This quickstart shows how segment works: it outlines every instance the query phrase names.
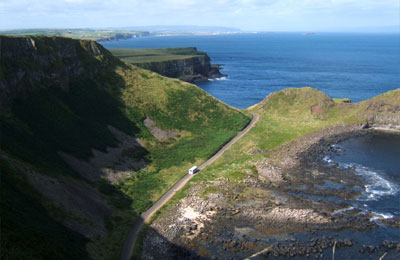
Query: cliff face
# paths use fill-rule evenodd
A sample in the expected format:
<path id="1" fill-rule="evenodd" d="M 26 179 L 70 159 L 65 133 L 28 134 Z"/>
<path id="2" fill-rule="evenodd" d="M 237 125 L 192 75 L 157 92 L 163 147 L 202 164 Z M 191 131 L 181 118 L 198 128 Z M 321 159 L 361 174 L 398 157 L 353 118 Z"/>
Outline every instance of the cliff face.
<path id="1" fill-rule="evenodd" d="M 209 78 L 216 78 L 226 76 L 219 71 L 220 67 L 217 65 L 211 65 L 209 56 L 205 53 L 204 55 L 193 57 L 187 59 L 164 61 L 144 63 L 133 63 L 133 64 L 142 68 L 147 69 L 165 76 L 174 78 L 178 78 L 184 81 L 188 82 L 192 82 L 205 81 Z"/>
<path id="2" fill-rule="evenodd" d="M 91 148 L 111 146 L 116 141 L 104 130 L 114 117 L 127 121 L 118 110 L 116 99 L 107 94 L 107 78 L 114 78 L 108 73 L 115 64 L 124 64 L 112 55 L 96 42 L 55 37 L 0 37 L 0 128 L 1 138 L 0 163 L 2 199 L 1 207 L 2 229 L 2 258 L 23 258 L 86 259 L 88 255 L 84 247 L 94 236 L 103 237 L 109 234 L 103 219 L 110 218 L 114 212 L 108 198 L 91 183 L 87 182 L 75 172 L 58 156 L 58 152 L 63 151 L 74 154 L 80 153 L 84 157 L 90 156 Z M 112 111 L 112 115 L 107 115 L 107 110 Z M 100 82 L 105 85 L 102 90 Z M 96 139 L 88 141 L 92 136 Z M 43 239 L 36 241 L 38 236 Z M 130 123 L 134 130 L 134 123 Z M 14 253 L 20 252 L 18 257 Z"/>
<path id="3" fill-rule="evenodd" d="M 387 92 L 378 96 L 362 102 L 359 104 L 360 108 L 359 115 L 366 120 L 369 126 L 382 128 L 395 129 L 400 130 L 400 88 L 392 91 Z"/>
<path id="4" fill-rule="evenodd" d="M 88 76 L 92 76 L 112 63 L 119 62 L 109 52 L 100 45 L 93 41 L 85 40 L 78 41 L 65 38 L 55 37 L 10 37 L 0 36 L 0 90 L 2 94 L 0 97 L 0 106 L 6 104 L 14 97 L 31 91 L 45 83 L 59 87 L 68 92 L 70 81 L 83 75 Z M 94 59 L 103 61 L 103 63 L 95 63 Z"/>
<path id="5" fill-rule="evenodd" d="M 219 72 L 220 66 L 218 65 L 212 65 L 210 58 L 205 52 L 198 51 L 195 47 L 188 47 L 184 48 L 171 48 L 149 49 L 112 49 L 111 52 L 116 56 L 134 65 L 157 73 L 167 77 L 178 78 L 184 81 L 189 82 L 204 81 L 210 78 L 215 78 L 227 76 Z"/>
<path id="6" fill-rule="evenodd" d="M 144 63 L 133 63 L 133 64 L 142 68 L 147 69 L 165 76 L 173 78 L 178 78 L 184 81 L 192 83 L 195 82 L 205 81 L 209 78 L 217 78 L 222 77 L 227 75 L 223 74 L 218 70 L 220 69 L 219 65 L 211 65 L 209 56 L 205 54 L 206 55 L 198 56 L 186 59 L 165 61 Z"/>

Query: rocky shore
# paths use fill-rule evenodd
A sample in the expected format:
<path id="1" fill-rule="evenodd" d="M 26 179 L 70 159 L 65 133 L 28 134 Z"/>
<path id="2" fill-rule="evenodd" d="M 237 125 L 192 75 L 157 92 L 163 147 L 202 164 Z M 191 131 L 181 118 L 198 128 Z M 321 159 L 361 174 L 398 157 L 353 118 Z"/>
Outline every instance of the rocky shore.
<path id="1" fill-rule="evenodd" d="M 322 155 L 328 151 L 334 152 L 334 144 L 347 138 L 362 135 L 367 135 L 373 132 L 359 125 L 353 126 L 339 125 L 314 132 L 284 145 L 274 151 L 252 150 L 250 155 L 266 154 L 265 159 L 251 161 L 255 169 L 246 171 L 248 177 L 238 182 L 233 182 L 227 178 L 221 178 L 211 181 L 204 181 L 198 185 L 191 187 L 187 197 L 182 200 L 164 215 L 153 222 L 144 242 L 143 259 L 225 259 L 264 259 L 270 257 L 301 259 L 305 257 L 318 258 L 331 258 L 334 247 L 338 259 L 377 259 L 386 253 L 385 259 L 396 259 L 400 251 L 400 242 L 388 240 L 373 242 L 365 239 L 370 233 L 383 228 L 400 229 L 399 219 L 392 218 L 375 221 L 376 217 L 373 213 L 352 207 L 350 202 L 359 196 L 363 191 L 363 183 L 359 176 L 353 173 L 351 169 L 340 168 L 335 164 L 327 164 L 322 161 Z"/>

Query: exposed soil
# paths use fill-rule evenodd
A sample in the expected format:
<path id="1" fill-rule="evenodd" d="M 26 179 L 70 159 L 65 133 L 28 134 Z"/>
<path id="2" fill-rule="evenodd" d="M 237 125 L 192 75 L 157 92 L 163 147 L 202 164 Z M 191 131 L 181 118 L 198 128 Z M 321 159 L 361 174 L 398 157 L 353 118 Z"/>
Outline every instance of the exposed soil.
<path id="1" fill-rule="evenodd" d="M 343 169 L 335 165 L 327 165 L 321 160 L 321 156 L 332 148 L 332 144 L 353 136 L 369 134 L 372 130 L 363 130 L 361 126 L 343 126 L 327 128 L 310 134 L 282 146 L 277 151 L 253 151 L 249 154 L 261 153 L 269 155 L 262 160 L 253 162 L 256 172 L 247 171 L 248 177 L 237 183 L 231 182 L 225 178 L 204 182 L 189 189 L 189 195 L 162 217 L 153 222 L 144 242 L 142 259 L 186 259 L 190 258 L 231 259 L 262 259 L 273 256 L 282 258 L 291 257 L 300 257 L 325 258 L 328 252 L 331 258 L 333 244 L 340 253 L 347 252 L 355 259 L 379 258 L 383 253 L 388 252 L 384 259 L 395 259 L 400 251 L 400 241 L 381 241 L 377 244 L 364 244 L 358 241 L 347 231 L 368 232 L 377 228 L 379 224 L 399 229 L 399 220 L 383 221 L 371 221 L 374 215 L 351 207 L 350 201 L 360 195 L 364 186 L 360 178 L 349 169 Z M 204 195 L 204 190 L 211 186 L 217 192 Z"/>
<path id="2" fill-rule="evenodd" d="M 153 136 L 160 141 L 164 141 L 168 139 L 178 137 L 181 135 L 179 132 L 170 130 L 163 130 L 158 127 L 154 121 L 147 117 L 144 121 L 144 124 Z"/>

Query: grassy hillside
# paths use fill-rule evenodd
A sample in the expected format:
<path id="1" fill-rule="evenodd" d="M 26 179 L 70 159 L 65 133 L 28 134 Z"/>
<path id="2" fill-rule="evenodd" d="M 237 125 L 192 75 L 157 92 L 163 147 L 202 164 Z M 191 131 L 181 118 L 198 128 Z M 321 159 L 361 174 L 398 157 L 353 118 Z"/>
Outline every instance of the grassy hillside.
<path id="1" fill-rule="evenodd" d="M 342 124 L 351 124 L 364 121 L 356 116 L 356 110 L 353 105 L 348 106 L 334 103 L 332 99 L 323 93 L 309 87 L 297 89 L 286 89 L 272 94 L 255 106 L 250 108 L 250 110 L 260 115 L 259 121 L 254 128 L 228 151 L 211 167 L 205 171 L 202 175 L 197 177 L 198 180 L 213 179 L 222 176 L 220 172 L 224 172 L 224 176 L 232 176 L 240 179 L 246 176 L 243 172 L 246 169 L 252 169 L 252 161 L 263 158 L 263 153 L 250 155 L 253 150 L 270 151 L 275 149 L 283 144 L 313 131 L 324 128 L 331 125 Z"/>
<path id="2" fill-rule="evenodd" d="M 102 258 L 117 259 L 123 239 L 135 217 L 146 209 L 176 181 L 184 174 L 190 165 L 203 162 L 246 125 L 250 118 L 242 112 L 225 105 L 195 86 L 158 75 L 122 62 L 98 44 L 90 41 L 80 41 L 62 38 L 35 37 L 23 38 L 1 37 L 0 86 L 7 94 L 0 107 L 1 129 L 1 152 L 5 158 L 14 158 L 46 176 L 61 180 L 67 176 L 96 188 L 107 200 L 115 213 L 111 219 L 104 219 L 109 234 L 103 238 L 97 237 L 87 246 L 82 242 L 75 243 L 83 238 L 75 232 L 63 230 L 62 222 L 71 218 L 68 212 L 59 220 L 48 214 L 51 207 L 41 207 L 41 201 L 53 199 L 37 195 L 38 206 L 31 210 L 23 205 L 35 191 L 24 178 L 20 178 L 17 191 L 2 188 L 2 255 L 10 257 L 30 258 L 28 253 L 39 247 L 46 248 L 46 243 L 59 243 L 67 248 L 73 246 L 83 259 L 88 248 Z M 120 155 L 146 160 L 147 166 L 139 170 L 128 169 L 130 177 L 121 179 L 114 188 L 107 183 L 85 180 L 81 174 L 68 166 L 60 156 L 59 151 L 85 162 L 94 156 L 93 149 L 107 154 L 109 148 L 120 145 L 115 135 L 110 130 L 109 125 L 139 140 L 143 147 L 122 151 Z M 152 136 L 144 124 L 145 118 L 150 118 L 162 131 L 173 131 L 180 134 L 176 137 L 161 141 Z M 12 230 L 5 228 L 13 218 L 29 219 L 33 216 L 37 221 L 35 233 L 23 231 L 31 224 L 19 223 L 20 229 Z M 6 168 L 2 172 L 2 187 L 6 183 L 16 183 L 14 169 L 16 165 L 7 166 L 7 159 L 3 159 Z M 55 221 L 54 227 L 59 235 L 57 239 L 45 235 L 47 231 L 41 228 L 49 217 Z M 11 243 L 16 239 L 33 241 L 40 234 L 43 238 L 35 243 L 19 244 Z M 56 254 L 65 259 L 75 252 L 59 250 Z M 69 232 L 79 237 L 68 241 Z M 53 252 L 48 252 L 38 257 L 48 258 Z M 119 169 L 111 167 L 117 175 Z M 19 77 L 21 69 L 25 76 Z M 10 205 L 16 208 L 10 212 Z"/>
<path id="3" fill-rule="evenodd" d="M 240 181 L 248 176 L 245 171 L 254 172 L 254 163 L 268 156 L 270 152 L 282 145 L 314 131 L 323 129 L 329 126 L 344 124 L 348 125 L 365 123 L 367 119 L 365 115 L 366 111 L 376 116 L 386 111 L 386 117 L 395 117 L 399 119 L 398 113 L 400 112 L 400 89 L 388 92 L 371 99 L 358 103 L 351 104 L 347 103 L 337 103 L 325 94 L 309 87 L 297 89 L 290 88 L 271 94 L 260 103 L 248 109 L 260 115 L 259 121 L 253 129 L 227 151 L 212 165 L 203 171 L 201 175 L 195 176 L 190 185 L 194 185 L 200 181 L 211 181 L 221 177 L 228 178 L 239 185 Z M 184 197 L 184 191 L 170 203 L 176 203 L 178 199 Z M 214 192 L 218 192 L 218 186 L 208 187 Z M 209 191 L 205 188 L 204 195 Z M 396 121 L 399 126 L 400 121 Z M 186 189 L 191 186 L 187 185 Z"/>
<path id="4" fill-rule="evenodd" d="M 393 90 L 382 94 L 370 99 L 360 102 L 360 113 L 370 113 L 368 114 L 377 113 L 379 114 L 384 113 L 393 113 L 399 116 L 400 116 L 400 88 Z"/>

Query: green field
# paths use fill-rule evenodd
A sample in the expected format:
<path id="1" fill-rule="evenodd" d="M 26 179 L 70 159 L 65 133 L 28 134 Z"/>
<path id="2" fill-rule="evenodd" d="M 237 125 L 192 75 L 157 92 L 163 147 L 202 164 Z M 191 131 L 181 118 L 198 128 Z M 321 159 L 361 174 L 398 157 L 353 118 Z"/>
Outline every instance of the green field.
<path id="1" fill-rule="evenodd" d="M 334 102 L 339 104 L 340 103 L 351 103 L 351 100 L 348 98 L 333 98 L 333 100 Z"/>
<path id="2" fill-rule="evenodd" d="M 169 48 L 147 49 L 112 49 L 110 50 L 114 56 L 118 57 L 123 60 L 133 64 L 153 62 L 158 62 L 176 60 L 188 59 L 193 57 L 197 57 L 206 54 L 203 52 L 197 51 L 197 49 L 193 47 L 189 47 L 185 48 Z"/>
<path id="3" fill-rule="evenodd" d="M 27 35 L 36 36 L 52 36 L 65 37 L 77 39 L 104 40 L 109 40 L 113 39 L 117 40 L 120 39 L 124 39 L 134 37 L 147 36 L 151 33 L 142 31 L 118 30 L 106 30 L 84 29 L 26 29 L 24 30 L 18 30 L 0 31 L 0 35 L 19 36 L 29 36 Z"/>

